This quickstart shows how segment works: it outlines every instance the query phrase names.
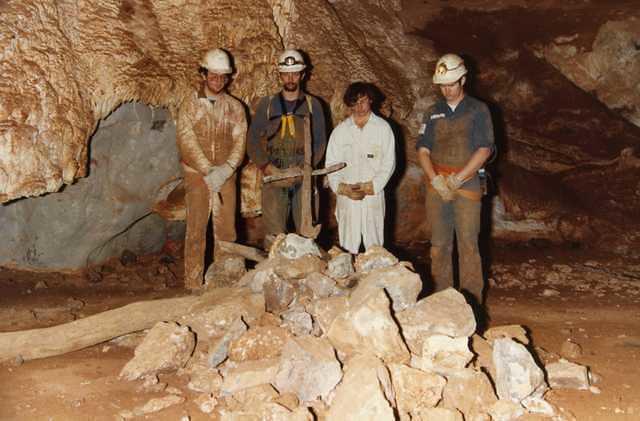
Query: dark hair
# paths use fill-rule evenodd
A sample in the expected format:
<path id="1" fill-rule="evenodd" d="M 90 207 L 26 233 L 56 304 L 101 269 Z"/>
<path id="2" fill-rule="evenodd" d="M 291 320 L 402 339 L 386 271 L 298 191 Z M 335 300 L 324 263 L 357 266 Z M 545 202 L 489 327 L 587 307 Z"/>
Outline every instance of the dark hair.
<path id="1" fill-rule="evenodd" d="M 203 66 L 199 66 L 198 72 L 202 75 L 206 77 L 208 74 L 208 69 Z"/>
<path id="2" fill-rule="evenodd" d="M 351 107 L 355 105 L 357 101 L 360 97 L 367 97 L 371 100 L 372 104 L 379 104 L 381 101 L 381 94 L 376 86 L 370 83 L 366 82 L 354 82 L 348 86 L 343 97 L 343 101 L 346 106 Z"/>

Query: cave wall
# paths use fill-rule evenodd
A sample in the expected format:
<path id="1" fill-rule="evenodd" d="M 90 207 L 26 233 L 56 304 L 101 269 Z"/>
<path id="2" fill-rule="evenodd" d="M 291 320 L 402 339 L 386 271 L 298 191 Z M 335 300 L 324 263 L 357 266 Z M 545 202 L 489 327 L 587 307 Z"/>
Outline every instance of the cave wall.
<path id="1" fill-rule="evenodd" d="M 166 108 L 172 115 L 183 97 L 197 85 L 197 62 L 204 51 L 215 46 L 225 47 L 234 56 L 237 72 L 230 91 L 252 107 L 259 97 L 276 91 L 279 85 L 274 63 L 283 47 L 301 48 L 312 59 L 308 90 L 326 100 L 335 124 L 346 115 L 341 99 L 344 88 L 353 80 L 374 81 L 388 97 L 383 110 L 397 128 L 399 164 L 389 194 L 393 241 L 402 242 L 426 239 L 429 224 L 424 215 L 424 183 L 415 159 L 414 144 L 419 123 L 437 95 L 429 80 L 438 54 L 454 50 L 470 58 L 477 95 L 491 103 L 501 152 L 493 166 L 497 194 L 485 204 L 493 216 L 493 234 L 507 238 L 541 237 L 599 245 L 611 241 L 624 252 L 640 239 L 640 222 L 633 220 L 640 203 L 639 168 L 636 147 L 639 141 L 638 118 L 638 13 L 631 2 L 605 5 L 577 2 L 568 3 L 507 1 L 461 1 L 453 5 L 415 0 L 228 0 L 212 2 L 197 0 L 91 0 L 42 2 L 5 0 L 0 6 L 0 72 L 0 204 L 56 191 L 89 174 L 89 139 L 102 119 L 124 102 L 133 101 Z M 2 208 L 6 214 L 18 201 Z"/>
<path id="2" fill-rule="evenodd" d="M 3 236 L 0 246 L 0 265 L 39 270 L 49 269 L 70 270 L 82 268 L 89 264 L 98 264 L 113 256 L 119 256 L 125 249 L 140 254 L 156 252 L 161 248 L 170 235 L 180 235 L 180 228 L 176 232 L 170 223 L 149 211 L 164 185 L 180 177 L 181 172 L 175 139 L 175 125 L 166 109 L 153 109 L 143 104 L 128 103 L 121 106 L 101 122 L 90 143 L 90 159 L 88 175 L 57 193 L 15 201 L 0 208 L 0 224 Z"/>

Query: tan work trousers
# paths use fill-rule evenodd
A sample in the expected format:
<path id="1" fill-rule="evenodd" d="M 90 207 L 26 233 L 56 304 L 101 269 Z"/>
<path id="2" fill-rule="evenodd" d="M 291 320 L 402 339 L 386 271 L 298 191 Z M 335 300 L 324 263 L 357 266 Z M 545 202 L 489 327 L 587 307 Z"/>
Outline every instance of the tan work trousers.
<path id="1" fill-rule="evenodd" d="M 484 282 L 478 243 L 480 228 L 480 220 L 481 204 L 480 200 L 474 200 L 457 193 L 455 199 L 446 203 L 434 189 L 428 189 L 426 203 L 427 216 L 431 227 L 431 272 L 436 292 L 454 286 L 452 266 L 453 260 L 453 245 L 454 231 L 456 238 L 458 253 L 460 289 L 466 290 L 476 298 L 478 304 L 482 304 Z"/>
<path id="2" fill-rule="evenodd" d="M 235 220 L 236 216 L 236 174 L 232 175 L 223 185 L 219 194 L 213 193 L 213 209 L 210 209 L 210 193 L 202 175 L 192 171 L 184 171 L 185 190 L 186 220 L 186 233 L 184 255 L 185 272 L 184 276 L 185 288 L 196 289 L 202 287 L 204 271 L 204 261 L 206 245 L 206 232 L 210 214 L 213 213 L 213 235 L 215 243 L 219 240 L 234 242 L 236 238 Z M 214 260 L 220 253 L 220 248 L 214 243 Z"/>

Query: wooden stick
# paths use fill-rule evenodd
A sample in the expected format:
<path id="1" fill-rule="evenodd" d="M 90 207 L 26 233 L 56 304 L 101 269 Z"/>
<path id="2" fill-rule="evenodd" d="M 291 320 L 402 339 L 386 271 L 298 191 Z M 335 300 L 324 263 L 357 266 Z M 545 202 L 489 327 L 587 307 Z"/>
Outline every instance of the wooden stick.
<path id="1" fill-rule="evenodd" d="M 318 235 L 322 225 L 313 226 L 312 201 L 312 144 L 310 116 L 306 114 L 304 122 L 304 160 L 301 205 L 301 221 L 300 234 L 308 238 L 315 239 Z"/>
<path id="2" fill-rule="evenodd" d="M 268 183 L 290 178 L 303 176 L 303 171 L 297 167 L 293 167 L 281 171 L 279 174 L 267 176 L 263 177 L 263 183 Z M 342 162 L 341 163 L 337 163 L 325 168 L 317 169 L 312 171 L 312 175 L 316 176 L 329 174 L 340 170 L 346 167 L 346 163 Z"/>
<path id="3" fill-rule="evenodd" d="M 244 245 L 236 243 L 221 240 L 217 240 L 222 250 L 229 253 L 233 253 L 253 261 L 260 262 L 266 259 L 266 253 L 259 249 Z"/>
<path id="4" fill-rule="evenodd" d="M 107 311 L 68 323 L 52 327 L 12 332 L 0 333 L 0 362 L 7 361 L 20 357 L 24 360 L 30 360 L 58 355 L 82 349 L 130 333 L 150 328 L 160 321 L 176 320 L 189 312 L 192 307 L 203 300 L 203 296 L 187 296 L 181 297 L 132 303 L 119 308 Z"/>

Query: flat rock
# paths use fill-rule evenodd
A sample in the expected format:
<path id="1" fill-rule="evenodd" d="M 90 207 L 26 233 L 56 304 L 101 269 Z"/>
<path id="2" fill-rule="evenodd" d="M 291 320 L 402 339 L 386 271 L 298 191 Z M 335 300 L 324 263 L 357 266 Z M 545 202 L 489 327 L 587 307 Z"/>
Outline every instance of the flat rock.
<path id="1" fill-rule="evenodd" d="M 242 389 L 231 395 L 238 405 L 238 409 L 247 407 L 260 406 L 261 404 L 275 401 L 280 396 L 271 384 L 263 384 L 256 386 Z"/>
<path id="2" fill-rule="evenodd" d="M 474 365 L 476 369 L 484 369 L 493 378 L 495 378 L 495 367 L 493 363 L 493 348 L 489 342 L 481 336 L 475 333 L 470 339 L 470 346 L 472 351 L 475 355 Z"/>
<path id="3" fill-rule="evenodd" d="M 309 335 L 313 329 L 313 320 L 310 314 L 303 310 L 295 308 L 284 312 L 280 315 L 282 321 L 281 326 L 297 336 Z"/>
<path id="4" fill-rule="evenodd" d="M 423 348 L 419 355 L 412 354 L 411 359 L 411 366 L 420 370 L 431 371 L 444 375 L 454 374 L 466 367 L 473 357 L 473 355 L 468 348 L 468 343 L 469 339 L 465 337 L 453 338 L 443 335 L 432 335 L 423 340 Z"/>
<path id="5" fill-rule="evenodd" d="M 424 408 L 426 409 L 421 409 L 411 414 L 411 421 L 464 421 L 462 414 L 458 411 L 454 409 L 440 408 Z"/>
<path id="6" fill-rule="evenodd" d="M 491 415 L 493 421 L 512 421 L 517 419 L 525 414 L 525 410 L 520 403 L 514 402 L 510 400 L 505 400 L 501 399 L 496 401 L 489 410 L 489 414 Z"/>
<path id="7" fill-rule="evenodd" d="M 269 252 L 269 259 L 279 256 L 289 259 L 296 259 L 308 255 L 322 257 L 320 250 L 316 243 L 311 239 L 306 238 L 293 233 L 285 234 L 281 234 L 276 238 Z"/>
<path id="8" fill-rule="evenodd" d="M 336 317 L 329 329 L 327 336 L 335 348 L 347 355 L 351 355 L 366 352 L 381 358 L 386 362 L 406 363 L 411 358 L 404 342 L 400 335 L 398 327 L 390 312 L 390 303 L 385 292 L 380 289 L 375 289 L 368 297 L 361 297 L 359 302 L 350 301 L 348 309 Z"/>
<path id="9" fill-rule="evenodd" d="M 159 412 L 169 407 L 183 403 L 186 399 L 184 397 L 175 395 L 168 395 L 161 398 L 155 398 L 151 399 L 143 405 L 135 408 L 133 411 L 124 411 L 119 414 L 126 419 L 137 417 Z"/>
<path id="10" fill-rule="evenodd" d="M 268 421 L 313 421 L 314 418 L 311 412 L 306 408 L 300 407 L 292 411 L 277 403 L 266 403 L 253 407 L 247 407 L 241 410 L 233 411 L 223 411 L 219 412 L 219 421 L 257 421 L 261 420 Z"/>
<path id="11" fill-rule="evenodd" d="M 240 338 L 247 330 L 247 326 L 244 322 L 241 317 L 233 322 L 225 334 L 219 339 L 215 341 L 212 341 L 209 347 L 208 358 L 209 366 L 213 368 L 217 366 L 227 358 L 229 349 L 229 345 L 231 341 Z"/>
<path id="12" fill-rule="evenodd" d="M 387 370 L 378 358 L 368 355 L 358 355 L 349 360 L 345 366 L 343 379 L 336 389 L 335 394 L 324 419 L 329 420 L 362 420 L 395 421 L 394 411 L 386 395 L 382 385 L 390 383 Z"/>
<path id="13" fill-rule="evenodd" d="M 301 402 L 313 401 L 319 398 L 326 399 L 328 395 L 335 387 L 343 376 L 340 364 L 336 358 L 335 351 L 328 340 L 308 336 L 290 339 L 284 346 L 274 385 L 280 393 L 295 393 Z"/>
<path id="14" fill-rule="evenodd" d="M 381 246 L 372 246 L 364 253 L 356 256 L 355 267 L 356 272 L 365 273 L 373 270 L 396 265 L 399 261 L 396 257 Z"/>
<path id="15" fill-rule="evenodd" d="M 218 338 L 224 335 L 236 320 L 241 317 L 245 323 L 250 325 L 265 313 L 265 302 L 262 294 L 256 294 L 245 288 L 217 288 L 206 293 L 209 299 L 203 302 L 201 306 L 194 309 L 188 314 L 180 318 L 179 322 L 188 325 L 197 333 L 199 341 L 208 341 L 212 338 Z"/>
<path id="16" fill-rule="evenodd" d="M 318 256 L 308 254 L 294 259 L 279 259 L 279 264 L 274 267 L 274 272 L 281 278 L 285 280 L 300 279 L 305 277 L 312 273 L 322 273 L 325 269 L 327 265 L 325 261 L 321 260 Z"/>
<path id="17" fill-rule="evenodd" d="M 343 253 L 345 252 L 334 255 L 328 263 L 326 273 L 328 276 L 334 279 L 340 279 L 345 278 L 349 276 L 354 273 L 354 268 L 352 262 L 352 257 L 350 253 Z"/>
<path id="18" fill-rule="evenodd" d="M 237 362 L 252 360 L 268 359 L 280 357 L 283 348 L 285 344 L 292 336 L 290 332 L 278 326 L 257 326 L 250 329 L 240 337 L 230 342 L 228 355 L 230 360 Z"/>
<path id="19" fill-rule="evenodd" d="M 423 286 L 419 275 L 411 271 L 401 264 L 375 269 L 370 271 L 367 275 L 361 278 L 351 296 L 352 298 L 357 300 L 359 295 L 368 294 L 371 288 L 384 288 L 390 296 L 394 312 L 399 312 L 416 303 L 417 298 Z"/>
<path id="20" fill-rule="evenodd" d="M 297 295 L 296 287 L 289 282 L 284 280 L 276 275 L 276 276 L 270 278 L 270 280 L 264 283 L 263 288 L 266 311 L 277 314 L 287 309 Z"/>
<path id="21" fill-rule="evenodd" d="M 248 288 L 255 293 L 262 293 L 265 283 L 269 281 L 274 277 L 278 277 L 275 273 L 275 267 L 279 266 L 284 258 L 276 257 L 278 258 L 269 259 L 258 263 L 255 268 L 249 271 L 239 279 L 235 286 L 238 287 L 244 287 Z"/>
<path id="22" fill-rule="evenodd" d="M 429 373 L 400 364 L 390 364 L 388 366 L 394 388 L 397 406 L 398 411 L 403 414 L 414 413 L 423 409 L 435 407 L 442 398 L 442 392 L 445 386 L 446 382 L 445 378 L 434 373 Z"/>
<path id="23" fill-rule="evenodd" d="M 307 308 L 314 320 L 320 327 L 321 331 L 325 334 L 327 334 L 332 323 L 337 317 L 348 309 L 348 299 L 344 296 L 335 296 L 316 300 L 310 303 Z"/>
<path id="24" fill-rule="evenodd" d="M 447 382 L 443 392 L 443 400 L 441 406 L 448 408 L 459 410 L 464 416 L 465 420 L 474 420 L 487 415 L 490 408 L 494 405 L 497 400 L 492 384 L 488 376 L 482 372 L 467 368 L 447 377 Z"/>
<path id="25" fill-rule="evenodd" d="M 500 338 L 504 338 L 513 339 L 520 343 L 524 345 L 529 345 L 529 339 L 526 331 L 522 326 L 518 325 L 508 325 L 504 326 L 499 326 L 490 328 L 485 331 L 483 337 L 491 344 L 493 344 L 494 340 Z"/>
<path id="26" fill-rule="evenodd" d="M 525 346 L 513 340 L 504 338 L 506 339 L 495 339 L 493 347 L 493 361 L 496 368 L 496 377 L 494 380 L 499 399 L 508 400 L 519 403 L 524 399 L 530 397 L 541 397 L 547 389 L 543 372 L 536 364 L 533 358 Z"/>
<path id="27" fill-rule="evenodd" d="M 469 337 L 473 334 L 476 328 L 476 321 L 472 310 L 461 293 L 450 288 L 429 296 L 419 301 L 414 305 L 403 311 L 396 314 L 396 318 L 401 327 L 403 335 L 412 353 L 418 354 L 422 353 L 422 343 L 425 338 L 435 334 L 444 335 L 454 338 Z"/>
<path id="28" fill-rule="evenodd" d="M 247 361 L 239 363 L 236 367 L 229 369 L 225 375 L 221 388 L 222 393 L 233 394 L 240 390 L 265 384 L 269 384 L 273 382 L 278 369 L 279 359 L 266 359 L 257 361 Z"/>
<path id="29" fill-rule="evenodd" d="M 342 290 L 336 285 L 336 281 L 330 277 L 323 274 L 314 272 L 306 276 L 301 282 L 303 284 L 309 288 L 313 293 L 315 298 L 325 298 L 330 296 L 342 294 Z"/>
<path id="30" fill-rule="evenodd" d="M 545 365 L 545 369 L 547 373 L 547 378 L 551 387 L 561 389 L 572 389 L 585 390 L 589 389 L 590 384 L 589 379 L 589 371 L 587 367 L 562 359 L 557 362 Z"/>
<path id="31" fill-rule="evenodd" d="M 210 369 L 208 365 L 204 365 L 198 369 L 191 369 L 190 376 L 190 380 L 187 386 L 189 390 L 205 394 L 210 394 L 217 395 L 222 385 L 223 379 L 217 370 Z"/>
<path id="32" fill-rule="evenodd" d="M 120 377 L 130 381 L 147 376 L 155 375 L 161 372 L 167 372 L 179 369 L 185 365 L 195 348 L 195 334 L 186 326 L 181 326 L 173 322 L 159 322 L 150 330 L 140 345 L 136 348 L 134 358 L 127 363 L 120 373 Z"/>

